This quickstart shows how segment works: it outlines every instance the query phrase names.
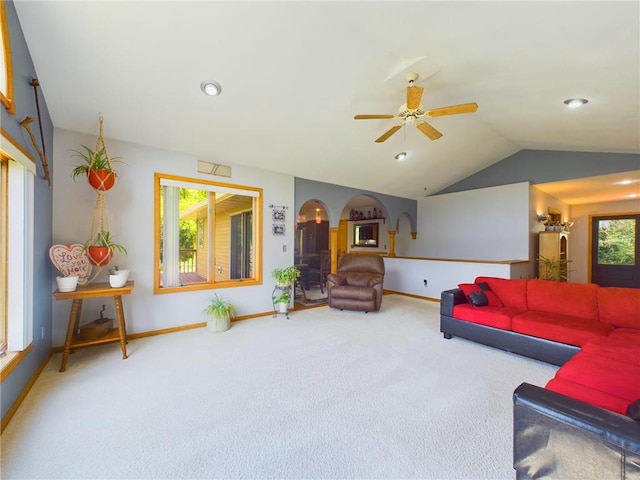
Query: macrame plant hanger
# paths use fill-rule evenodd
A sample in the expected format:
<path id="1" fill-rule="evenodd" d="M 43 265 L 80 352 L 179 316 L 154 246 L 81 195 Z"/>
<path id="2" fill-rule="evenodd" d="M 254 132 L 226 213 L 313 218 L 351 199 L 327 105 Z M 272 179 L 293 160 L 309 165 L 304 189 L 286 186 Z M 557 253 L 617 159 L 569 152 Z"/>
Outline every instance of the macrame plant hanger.
<path id="1" fill-rule="evenodd" d="M 91 245 L 99 235 L 110 232 L 109 221 L 107 209 L 106 192 L 111 186 L 105 185 L 109 178 L 101 178 L 99 181 L 99 187 L 93 189 L 96 191 L 97 197 L 93 215 L 89 240 L 87 246 Z M 108 153 L 103 134 L 103 125 L 104 121 L 102 116 L 100 116 L 99 136 L 96 143 L 95 152 L 98 153 L 102 148 L 110 171 L 112 169 L 111 160 Z M 104 264 L 96 265 L 97 268 L 87 283 L 93 282 L 100 273 L 102 269 L 109 262 L 105 260 Z M 100 155 L 96 155 L 92 158 L 89 170 L 91 172 L 95 158 Z"/>

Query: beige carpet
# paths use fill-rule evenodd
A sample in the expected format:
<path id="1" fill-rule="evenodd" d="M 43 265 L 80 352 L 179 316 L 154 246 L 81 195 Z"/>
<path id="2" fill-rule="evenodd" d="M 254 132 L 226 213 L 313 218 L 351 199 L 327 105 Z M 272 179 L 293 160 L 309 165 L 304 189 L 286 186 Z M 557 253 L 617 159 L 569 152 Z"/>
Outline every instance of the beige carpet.
<path id="1" fill-rule="evenodd" d="M 158 479 L 162 478 L 355 479 L 385 478 L 512 479 L 512 390 L 523 381 L 543 385 L 556 372 L 556 367 L 458 339 L 444 340 L 439 332 L 438 304 L 395 295 L 385 297 L 380 313 L 342 312 L 324 307 L 292 312 L 289 319 L 270 316 L 237 322 L 226 333 L 212 334 L 200 329 L 130 341 L 128 359 L 122 361 L 117 343 L 83 350 L 70 357 L 66 373 L 59 373 L 60 354 L 54 355 L 2 436 L 1 454 L 2 478 Z"/>

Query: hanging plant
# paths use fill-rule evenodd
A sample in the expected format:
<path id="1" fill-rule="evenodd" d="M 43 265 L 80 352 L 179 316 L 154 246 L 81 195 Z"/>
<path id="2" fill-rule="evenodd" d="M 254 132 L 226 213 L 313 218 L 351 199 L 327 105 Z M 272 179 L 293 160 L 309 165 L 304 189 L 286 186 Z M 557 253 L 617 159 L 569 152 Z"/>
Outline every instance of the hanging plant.
<path id="1" fill-rule="evenodd" d="M 125 247 L 116 243 L 112 240 L 108 231 L 100 231 L 96 235 L 85 244 L 86 253 L 89 260 L 93 265 L 100 266 L 106 266 L 111 260 L 114 250 L 126 255 L 127 251 Z"/>
<path id="2" fill-rule="evenodd" d="M 118 174 L 113 168 L 112 163 L 124 163 L 116 158 L 110 159 L 107 154 L 106 148 L 104 147 L 93 150 L 86 146 L 82 145 L 84 152 L 76 150 L 74 157 L 78 157 L 82 159 L 84 163 L 75 166 L 72 172 L 72 177 L 74 180 L 81 175 L 86 175 L 89 183 L 95 190 L 106 191 L 113 187 Z"/>

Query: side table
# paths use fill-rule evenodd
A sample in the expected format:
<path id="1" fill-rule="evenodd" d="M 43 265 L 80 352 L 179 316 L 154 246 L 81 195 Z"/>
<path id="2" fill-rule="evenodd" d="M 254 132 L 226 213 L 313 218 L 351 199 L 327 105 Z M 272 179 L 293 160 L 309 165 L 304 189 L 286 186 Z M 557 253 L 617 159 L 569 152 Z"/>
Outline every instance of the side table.
<path id="1" fill-rule="evenodd" d="M 122 295 L 130 295 L 134 287 L 134 281 L 129 281 L 121 288 L 111 288 L 108 282 L 91 284 L 79 287 L 74 292 L 60 292 L 56 290 L 52 295 L 57 300 L 73 300 L 62 357 L 60 372 L 64 372 L 69 355 L 74 347 L 83 347 L 119 341 L 124 359 L 127 359 L 126 344 L 126 327 L 122 301 Z M 79 339 L 77 335 L 82 308 L 83 299 L 100 297 L 114 297 L 117 328 L 96 339 L 88 340 Z"/>

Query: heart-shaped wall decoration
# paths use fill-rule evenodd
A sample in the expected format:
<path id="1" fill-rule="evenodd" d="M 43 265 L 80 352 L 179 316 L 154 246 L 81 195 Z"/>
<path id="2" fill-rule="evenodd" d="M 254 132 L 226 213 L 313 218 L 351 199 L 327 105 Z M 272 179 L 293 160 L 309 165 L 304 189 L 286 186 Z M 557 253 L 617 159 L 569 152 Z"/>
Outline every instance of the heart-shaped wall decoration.
<path id="1" fill-rule="evenodd" d="M 51 261 L 56 269 L 66 275 L 79 275 L 78 285 L 83 285 L 87 284 L 91 273 L 92 267 L 84 250 L 84 246 L 80 244 L 63 245 L 59 244 L 51 247 L 49 251 Z"/>

